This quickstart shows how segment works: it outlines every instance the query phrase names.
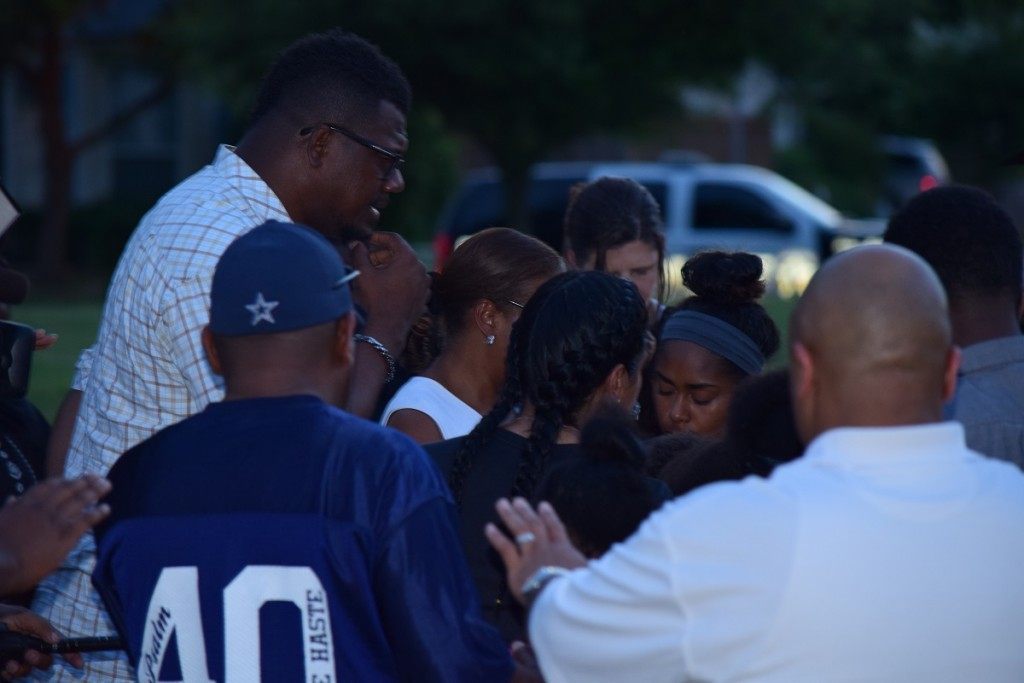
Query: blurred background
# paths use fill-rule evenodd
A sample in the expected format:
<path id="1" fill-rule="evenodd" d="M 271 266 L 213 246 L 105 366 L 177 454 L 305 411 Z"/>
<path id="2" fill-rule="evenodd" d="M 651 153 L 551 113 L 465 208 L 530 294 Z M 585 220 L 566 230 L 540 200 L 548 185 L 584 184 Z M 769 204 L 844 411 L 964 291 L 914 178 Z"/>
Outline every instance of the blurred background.
<path id="1" fill-rule="evenodd" d="M 428 266 L 470 227 L 454 225 L 460 212 L 542 233 L 537 178 L 539 162 L 581 162 L 559 179 L 584 178 L 601 163 L 649 162 L 672 174 L 718 164 L 746 164 L 770 170 L 812 193 L 844 216 L 883 225 L 886 216 L 914 193 L 951 180 L 989 188 L 1021 225 L 1024 197 L 1021 172 L 1008 161 L 1024 148 L 1024 4 L 997 0 L 642 0 L 626 3 L 603 0 L 379 0 L 375 2 L 244 0 L 0 0 L 0 181 L 23 210 L 23 216 L 0 240 L 0 253 L 33 280 L 28 302 L 13 309 L 12 319 L 61 334 L 57 347 L 36 355 L 30 395 L 49 417 L 66 387 L 75 357 L 93 338 L 107 280 L 135 223 L 162 193 L 212 159 L 217 143 L 237 140 L 261 76 L 279 50 L 304 33 L 338 25 L 367 37 L 403 67 L 415 91 L 406 191 L 393 200 L 380 227 L 398 231 L 417 246 Z M 493 207 L 466 206 L 468 186 L 484 177 L 501 189 Z M 790 304 L 781 299 L 769 303 L 783 322 Z"/>

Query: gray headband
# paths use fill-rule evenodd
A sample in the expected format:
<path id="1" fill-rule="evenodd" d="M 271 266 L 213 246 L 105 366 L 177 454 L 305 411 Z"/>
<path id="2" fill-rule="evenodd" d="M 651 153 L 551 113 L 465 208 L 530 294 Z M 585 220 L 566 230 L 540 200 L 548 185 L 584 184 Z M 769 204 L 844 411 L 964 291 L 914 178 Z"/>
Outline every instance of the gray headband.
<path id="1" fill-rule="evenodd" d="M 666 322 L 662 329 L 659 342 L 673 340 L 690 341 L 732 362 L 746 373 L 752 375 L 761 373 L 766 358 L 750 337 L 734 326 L 716 317 L 694 311 L 685 310 L 674 313 Z"/>

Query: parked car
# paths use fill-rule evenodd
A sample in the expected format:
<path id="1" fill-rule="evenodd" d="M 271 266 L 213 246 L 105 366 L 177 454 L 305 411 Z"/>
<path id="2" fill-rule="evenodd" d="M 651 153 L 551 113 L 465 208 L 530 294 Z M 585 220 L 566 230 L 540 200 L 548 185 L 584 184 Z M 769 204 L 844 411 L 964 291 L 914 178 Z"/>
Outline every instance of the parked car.
<path id="1" fill-rule="evenodd" d="M 879 145 L 885 161 L 882 194 L 878 211 L 879 215 L 886 216 L 900 208 L 916 194 L 950 182 L 950 174 L 945 160 L 933 142 L 927 139 L 899 136 L 884 136 L 879 139 Z"/>
<path id="2" fill-rule="evenodd" d="M 562 246 L 562 220 L 572 185 L 604 176 L 631 177 L 646 186 L 661 206 L 665 225 L 670 295 L 680 295 L 680 269 L 687 256 L 704 249 L 747 250 L 763 256 L 767 278 L 772 288 L 783 297 L 801 293 L 822 259 L 844 247 L 880 235 L 885 226 L 879 221 L 850 221 L 823 201 L 769 169 L 745 165 L 696 162 L 591 163 L 543 163 L 533 168 L 529 193 L 531 232 L 560 251 Z M 441 266 L 461 238 L 491 225 L 507 225 L 505 202 L 500 173 L 493 168 L 471 173 L 441 216 L 435 244 L 436 263 Z"/>

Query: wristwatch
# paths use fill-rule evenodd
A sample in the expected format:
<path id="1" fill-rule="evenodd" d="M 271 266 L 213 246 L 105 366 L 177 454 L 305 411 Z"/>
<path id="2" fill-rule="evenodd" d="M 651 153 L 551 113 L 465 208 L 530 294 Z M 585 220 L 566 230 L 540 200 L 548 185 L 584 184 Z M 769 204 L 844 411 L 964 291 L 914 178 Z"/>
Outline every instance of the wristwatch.
<path id="1" fill-rule="evenodd" d="M 529 607 L 547 584 L 557 578 L 568 574 L 571 571 L 563 567 L 551 566 L 543 566 L 527 579 L 524 583 L 521 589 L 522 601 L 525 606 Z"/>

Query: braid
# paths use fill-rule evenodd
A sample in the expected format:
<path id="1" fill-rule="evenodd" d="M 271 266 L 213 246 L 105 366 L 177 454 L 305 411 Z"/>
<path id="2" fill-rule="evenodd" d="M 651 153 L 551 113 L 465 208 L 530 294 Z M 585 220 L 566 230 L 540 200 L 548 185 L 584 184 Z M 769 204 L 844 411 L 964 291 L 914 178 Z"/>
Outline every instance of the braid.
<path id="1" fill-rule="evenodd" d="M 551 451 L 557 439 L 558 433 L 562 425 L 562 419 L 553 411 L 549 410 L 537 411 L 532 424 L 527 448 L 520 459 L 512 490 L 510 495 L 532 498 L 536 486 L 547 467 Z"/>
<path id="2" fill-rule="evenodd" d="M 515 407 L 521 404 L 520 374 L 517 333 L 517 329 L 521 327 L 517 322 L 512 331 L 506 362 L 506 379 L 499 399 L 494 407 L 465 438 L 454 460 L 448 479 L 448 483 L 457 507 L 461 508 L 465 482 L 479 451 L 492 437 L 501 423 Z"/>
<path id="3" fill-rule="evenodd" d="M 524 398 L 535 410 L 527 447 L 519 463 L 512 493 L 529 498 L 546 470 L 560 429 L 565 425 L 575 425 L 579 412 L 616 366 L 622 362 L 632 374 L 643 349 L 646 309 L 636 289 L 628 282 L 605 276 L 570 279 L 565 287 L 539 304 L 539 311 L 533 318 L 540 319 L 540 327 L 551 325 L 551 330 L 538 330 L 532 327 L 522 350 L 522 378 Z M 576 301 L 585 301 L 587 296 L 604 304 L 598 311 L 581 320 L 576 316 L 566 316 L 564 308 Z M 590 289 L 575 296 L 568 289 Z"/>

